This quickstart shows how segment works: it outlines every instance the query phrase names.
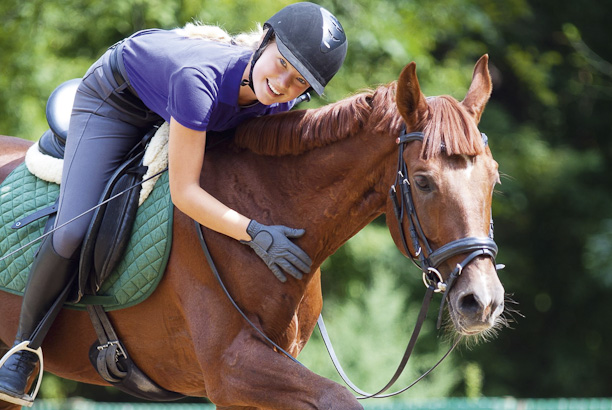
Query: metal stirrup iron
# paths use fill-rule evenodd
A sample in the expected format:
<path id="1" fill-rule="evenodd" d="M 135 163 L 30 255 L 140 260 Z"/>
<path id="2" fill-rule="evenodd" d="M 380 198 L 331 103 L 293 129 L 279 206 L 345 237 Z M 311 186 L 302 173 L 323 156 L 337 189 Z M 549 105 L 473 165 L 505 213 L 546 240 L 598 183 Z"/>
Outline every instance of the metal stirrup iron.
<path id="1" fill-rule="evenodd" d="M 11 396 L 12 403 L 22 406 L 31 407 L 39 391 L 42 381 L 44 369 L 43 360 L 42 348 L 33 349 L 29 347 L 30 341 L 24 341 L 12 347 L 0 360 L 0 369 L 11 356 L 21 351 L 25 351 L 33 353 L 37 355 L 39 362 L 39 371 L 36 384 L 30 394 L 25 394 L 25 398 L 23 399 Z"/>

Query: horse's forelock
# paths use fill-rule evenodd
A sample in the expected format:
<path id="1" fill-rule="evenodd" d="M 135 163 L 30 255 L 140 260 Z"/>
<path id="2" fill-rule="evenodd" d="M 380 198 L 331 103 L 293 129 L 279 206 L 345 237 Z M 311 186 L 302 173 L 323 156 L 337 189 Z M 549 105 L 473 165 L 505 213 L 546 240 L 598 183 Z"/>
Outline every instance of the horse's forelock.
<path id="1" fill-rule="evenodd" d="M 482 154 L 484 150 L 484 144 L 476 123 L 473 117 L 453 98 L 449 96 L 428 97 L 429 112 L 423 130 L 425 137 L 421 155 L 425 159 L 436 157 L 443 152 L 447 155 L 466 155 L 473 156 Z"/>

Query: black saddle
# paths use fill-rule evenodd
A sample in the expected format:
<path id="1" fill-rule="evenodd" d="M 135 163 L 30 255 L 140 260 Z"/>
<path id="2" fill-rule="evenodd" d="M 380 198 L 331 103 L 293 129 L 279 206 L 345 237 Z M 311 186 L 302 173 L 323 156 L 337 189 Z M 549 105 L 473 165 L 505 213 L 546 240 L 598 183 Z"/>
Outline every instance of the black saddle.
<path id="1" fill-rule="evenodd" d="M 86 294 L 92 295 L 98 290 L 102 283 L 120 261 L 128 243 L 137 211 L 140 188 L 139 183 L 148 168 L 141 165 L 146 146 L 158 128 L 154 127 L 144 136 L 142 140 L 126 157 L 109 181 L 99 202 L 103 202 L 133 186 L 134 188 L 94 210 L 92 221 L 82 245 L 79 269 L 78 288 L 75 293 L 79 296 L 71 297 L 71 301 L 77 302 Z M 59 85 L 49 97 L 46 108 L 47 120 L 50 128 L 41 137 L 38 144 L 42 153 L 59 159 L 63 159 L 72 109 L 80 79 L 71 79 Z M 24 221 L 28 223 L 43 216 L 51 215 L 57 211 L 57 206 L 55 205 L 33 215 L 26 217 Z M 53 216 L 46 226 L 46 230 L 51 229 Z"/>

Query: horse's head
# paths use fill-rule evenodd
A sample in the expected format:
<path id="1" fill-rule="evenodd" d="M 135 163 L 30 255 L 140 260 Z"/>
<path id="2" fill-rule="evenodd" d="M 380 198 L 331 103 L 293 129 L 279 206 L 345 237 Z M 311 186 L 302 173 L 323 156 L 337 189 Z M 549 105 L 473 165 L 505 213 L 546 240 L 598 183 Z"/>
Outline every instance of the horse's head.
<path id="1" fill-rule="evenodd" d="M 407 192 L 393 194 L 389 200 L 387 218 L 394 239 L 400 248 L 425 264 L 426 275 L 441 283 L 441 290 L 449 286 L 448 292 L 444 293 L 454 327 L 460 334 L 473 335 L 488 331 L 502 321 L 501 316 L 504 309 L 504 290 L 498 278 L 495 263 L 497 248 L 490 235 L 492 193 L 495 185 L 499 181 L 498 166 L 477 126 L 492 89 L 487 56 L 483 56 L 475 66 L 472 83 L 464 100 L 459 102 L 448 96 L 425 98 L 420 89 L 414 62 L 405 67 L 398 81 L 396 99 L 398 109 L 404 120 L 408 137 L 403 136 L 402 155 L 406 167 L 396 182 L 398 186 L 404 179 Z M 394 216 L 394 202 L 400 203 L 403 199 L 405 207 L 401 227 Z M 415 216 L 409 214 L 410 202 L 414 204 Z M 411 218 L 415 234 L 410 235 Z"/>

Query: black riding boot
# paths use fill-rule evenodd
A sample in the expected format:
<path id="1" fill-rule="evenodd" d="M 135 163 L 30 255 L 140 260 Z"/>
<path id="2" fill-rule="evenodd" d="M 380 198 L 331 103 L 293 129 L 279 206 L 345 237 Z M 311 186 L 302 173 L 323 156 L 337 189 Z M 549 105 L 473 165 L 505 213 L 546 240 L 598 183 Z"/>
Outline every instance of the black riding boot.
<path id="1" fill-rule="evenodd" d="M 52 244 L 52 234 L 44 239 L 32 265 L 30 272 L 23 299 L 18 330 L 15 345 L 23 341 L 29 341 L 36 328 L 73 276 L 76 261 L 72 259 L 66 259 L 56 253 Z M 33 399 L 25 393 L 26 386 L 38 360 L 37 355 L 26 350 L 20 350 L 10 356 L 0 370 L 0 400 L 6 401 L 24 406 L 31 406 Z"/>

